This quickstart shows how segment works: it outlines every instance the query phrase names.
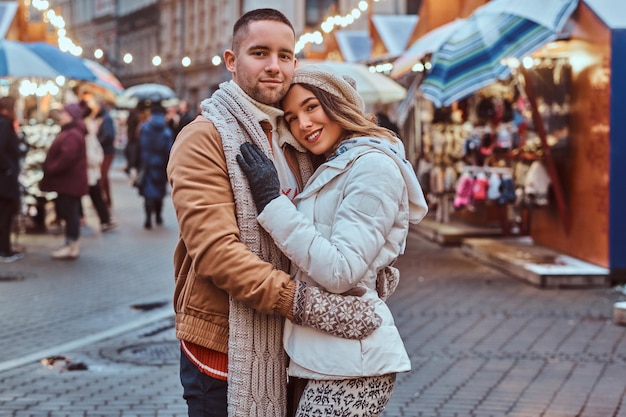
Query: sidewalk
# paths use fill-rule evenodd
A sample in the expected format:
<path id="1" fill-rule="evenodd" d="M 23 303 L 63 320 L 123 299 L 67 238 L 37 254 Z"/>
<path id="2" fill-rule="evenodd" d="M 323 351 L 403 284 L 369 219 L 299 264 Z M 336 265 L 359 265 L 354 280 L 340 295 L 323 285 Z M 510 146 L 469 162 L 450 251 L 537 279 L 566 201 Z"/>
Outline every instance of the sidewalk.
<path id="1" fill-rule="evenodd" d="M 611 319 L 613 303 L 626 299 L 623 288 L 545 289 L 534 287 L 466 256 L 460 247 L 442 247 L 411 231 L 406 254 L 397 261 L 403 279 L 389 302 L 412 362 L 412 371 L 398 376 L 396 387 L 383 417 L 502 417 L 626 417 L 626 326 L 615 325 Z M 174 336 L 171 297 L 173 289 L 171 255 L 177 232 L 170 202 L 166 203 L 165 228 L 146 231 L 142 228 L 141 202 L 120 171 L 115 172 L 115 216 L 121 227 L 113 233 L 85 235 L 84 251 L 75 263 L 51 262 L 48 253 L 59 242 L 55 236 L 33 236 L 23 241 L 29 249 L 25 260 L 8 265 L 11 273 L 24 275 L 23 281 L 0 282 L 0 310 L 4 321 L 0 333 L 0 416 L 23 417 L 168 417 L 187 416 L 178 376 L 178 343 Z"/>

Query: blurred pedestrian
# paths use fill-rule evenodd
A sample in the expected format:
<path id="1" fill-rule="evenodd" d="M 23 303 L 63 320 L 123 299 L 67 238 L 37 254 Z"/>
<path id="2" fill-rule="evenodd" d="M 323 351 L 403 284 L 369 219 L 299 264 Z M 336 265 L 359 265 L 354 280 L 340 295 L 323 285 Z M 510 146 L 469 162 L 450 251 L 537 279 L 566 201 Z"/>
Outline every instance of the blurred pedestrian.
<path id="1" fill-rule="evenodd" d="M 97 107 L 92 99 L 89 99 L 80 101 L 80 104 L 83 109 L 83 120 L 87 129 L 86 142 L 87 164 L 87 173 L 90 199 L 97 214 L 100 222 L 100 228 L 102 232 L 113 230 L 117 225 L 111 218 L 110 210 L 104 202 L 102 189 L 100 185 L 101 171 L 101 167 L 104 157 L 103 149 L 97 137 L 99 122 L 95 117 L 95 108 Z M 81 211 L 84 218 L 84 211 Z"/>
<path id="2" fill-rule="evenodd" d="M 377 124 L 382 127 L 389 129 L 391 131 L 397 136 L 400 134 L 398 125 L 390 119 L 389 114 L 389 107 L 387 104 L 377 103 L 375 107 L 375 113 L 377 120 Z"/>
<path id="3" fill-rule="evenodd" d="M 139 139 L 139 128 L 142 116 L 143 109 L 139 107 L 135 107 L 129 111 L 126 123 L 127 135 L 127 142 L 124 150 L 124 154 L 126 161 L 126 166 L 124 170 L 130 176 L 132 171 L 138 169 Z"/>
<path id="4" fill-rule="evenodd" d="M 20 170 L 20 158 L 19 141 L 16 130 L 15 99 L 10 96 L 0 97 L 0 262 L 10 263 L 23 258 L 23 254 L 13 250 L 11 242 L 11 232 L 15 215 L 19 212 L 20 196 L 20 191 L 18 177 Z"/>
<path id="5" fill-rule="evenodd" d="M 187 100 L 181 100 L 179 104 L 179 111 L 178 109 L 179 117 L 179 121 L 175 133 L 176 137 L 180 131 L 196 117 L 199 113 L 198 111 L 194 111 Z"/>
<path id="6" fill-rule="evenodd" d="M 153 215 L 157 225 L 162 225 L 163 221 L 162 215 L 163 201 L 166 194 L 167 178 L 166 170 L 170 152 L 174 139 L 173 132 L 167 125 L 165 110 L 159 103 L 153 103 L 151 107 L 151 115 L 142 125 L 139 133 L 140 155 L 139 160 L 140 168 L 143 172 L 143 180 L 138 186 L 140 195 L 144 197 L 144 205 L 145 215 L 144 228 L 151 229 Z"/>
<path id="7" fill-rule="evenodd" d="M 110 210 L 112 207 L 111 188 L 110 184 L 109 173 L 115 154 L 115 126 L 112 118 L 109 112 L 109 104 L 105 101 L 99 101 L 97 110 L 96 117 L 100 122 L 97 133 L 97 137 L 102 147 L 104 155 L 103 161 L 101 165 L 101 176 L 100 183 L 103 193 L 104 202 Z"/>
<path id="8" fill-rule="evenodd" d="M 65 245 L 51 254 L 54 259 L 75 259 L 79 257 L 80 220 L 81 198 L 89 192 L 87 169 L 86 141 L 87 129 L 83 120 L 83 109 L 78 103 L 66 104 L 58 116 L 61 130 L 55 138 L 47 152 L 43 167 L 44 175 L 40 183 L 40 190 L 45 191 L 53 191 L 57 193 L 55 204 L 56 213 L 65 223 Z"/>

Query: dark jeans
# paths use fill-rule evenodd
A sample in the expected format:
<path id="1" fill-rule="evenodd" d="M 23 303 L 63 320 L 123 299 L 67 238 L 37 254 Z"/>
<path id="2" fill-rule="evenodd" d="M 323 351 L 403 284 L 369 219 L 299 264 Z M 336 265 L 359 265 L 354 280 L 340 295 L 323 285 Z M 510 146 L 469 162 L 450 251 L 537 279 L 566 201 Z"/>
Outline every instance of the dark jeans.
<path id="1" fill-rule="evenodd" d="M 99 218 L 101 224 L 106 224 L 110 222 L 110 213 L 108 208 L 103 198 L 103 193 L 99 181 L 94 185 L 89 186 L 89 194 L 90 198 Z"/>
<path id="2" fill-rule="evenodd" d="M 78 240 L 80 236 L 80 221 L 81 201 L 80 197 L 63 194 L 58 194 L 55 203 L 56 212 L 59 217 L 65 221 L 65 230 L 66 244 Z"/>
<path id="3" fill-rule="evenodd" d="M 16 214 L 19 208 L 19 200 L 0 197 L 0 255 L 7 256 L 12 253 L 11 238 L 10 240 L 13 220 L 14 215 Z"/>
<path id="4" fill-rule="evenodd" d="M 181 348 L 180 357 L 180 377 L 183 388 L 183 397 L 187 403 L 189 417 L 228 417 L 227 406 L 227 382 L 213 378 L 201 372 L 187 357 Z"/>
<path id="5" fill-rule="evenodd" d="M 111 189 L 109 178 L 109 173 L 115 154 L 105 154 L 103 161 L 101 165 L 101 171 L 100 186 L 102 190 L 103 194 L 103 199 L 108 208 L 112 208 Z"/>

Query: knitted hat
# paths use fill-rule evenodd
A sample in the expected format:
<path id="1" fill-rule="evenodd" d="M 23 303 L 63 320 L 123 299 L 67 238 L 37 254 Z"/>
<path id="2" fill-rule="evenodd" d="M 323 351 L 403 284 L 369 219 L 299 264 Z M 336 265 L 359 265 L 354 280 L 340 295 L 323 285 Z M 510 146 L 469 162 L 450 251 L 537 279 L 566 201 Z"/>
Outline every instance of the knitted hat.
<path id="1" fill-rule="evenodd" d="M 77 103 L 73 103 L 65 105 L 63 109 L 75 120 L 77 119 L 81 119 L 83 114 L 83 108 Z"/>
<path id="2" fill-rule="evenodd" d="M 346 100 L 362 110 L 364 110 L 364 103 L 362 98 L 356 90 L 356 81 L 348 75 L 338 73 L 332 67 L 322 64 L 308 64 L 296 68 L 292 80 L 292 84 L 306 84 L 314 86 L 335 96 Z"/>

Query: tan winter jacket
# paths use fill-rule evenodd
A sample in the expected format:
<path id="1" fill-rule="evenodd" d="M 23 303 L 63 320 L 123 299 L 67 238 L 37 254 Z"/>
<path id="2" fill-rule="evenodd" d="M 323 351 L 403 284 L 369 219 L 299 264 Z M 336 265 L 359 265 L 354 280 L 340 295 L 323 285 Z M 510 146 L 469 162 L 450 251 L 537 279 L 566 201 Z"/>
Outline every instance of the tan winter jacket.
<path id="1" fill-rule="evenodd" d="M 239 241 L 239 231 L 236 219 L 234 199 L 220 136 L 214 125 L 204 117 L 199 116 L 179 133 L 172 148 L 167 169 L 168 176 L 172 189 L 172 198 L 179 224 L 180 234 L 174 255 L 175 288 L 174 305 L 176 316 L 176 337 L 217 351 L 228 353 L 229 294 L 259 311 L 268 314 L 276 313 L 288 318 L 293 319 L 291 310 L 295 291 L 295 283 L 286 272 L 275 270 L 272 265 L 260 259 Z"/>

